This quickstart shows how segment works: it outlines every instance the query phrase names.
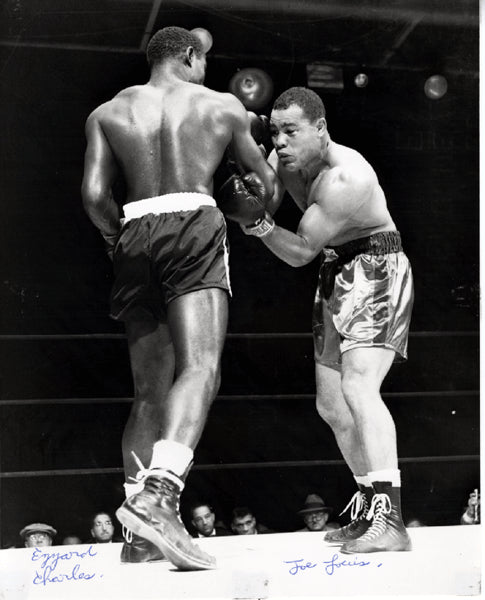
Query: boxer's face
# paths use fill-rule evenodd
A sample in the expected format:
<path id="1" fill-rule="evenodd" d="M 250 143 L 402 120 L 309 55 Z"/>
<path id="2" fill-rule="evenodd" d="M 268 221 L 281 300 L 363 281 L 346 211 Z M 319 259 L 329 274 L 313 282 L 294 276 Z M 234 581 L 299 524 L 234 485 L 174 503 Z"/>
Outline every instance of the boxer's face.
<path id="1" fill-rule="evenodd" d="M 320 119 L 316 122 L 311 122 L 305 115 L 301 107 L 294 104 L 285 109 L 272 110 L 270 124 L 272 140 L 279 159 L 279 164 L 288 171 L 297 171 L 303 168 L 320 156 L 322 145 L 322 136 L 325 130 L 325 119 Z"/>

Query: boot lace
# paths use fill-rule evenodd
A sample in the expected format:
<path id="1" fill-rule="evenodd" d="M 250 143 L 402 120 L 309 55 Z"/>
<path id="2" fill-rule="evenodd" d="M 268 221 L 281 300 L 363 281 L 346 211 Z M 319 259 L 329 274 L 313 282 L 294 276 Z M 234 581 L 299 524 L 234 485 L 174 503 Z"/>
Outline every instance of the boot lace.
<path id="1" fill-rule="evenodd" d="M 339 516 L 343 515 L 350 507 L 351 512 L 350 513 L 351 519 L 352 521 L 356 520 L 359 516 L 365 517 L 368 506 L 366 497 L 364 493 L 360 491 L 356 491 L 350 501 L 347 505 L 339 515 Z"/>
<path id="2" fill-rule="evenodd" d="M 144 483 L 145 479 L 149 476 L 151 471 L 145 467 L 134 451 L 130 451 L 139 469 L 135 477 L 131 476 L 128 478 L 137 483 Z"/>
<path id="3" fill-rule="evenodd" d="M 122 534 L 124 538 L 128 544 L 131 544 L 133 539 L 133 534 L 131 530 L 129 529 L 124 525 L 122 525 Z"/>
<path id="4" fill-rule="evenodd" d="M 369 541 L 374 539 L 385 533 L 387 525 L 387 515 L 391 514 L 392 507 L 391 500 L 387 494 L 383 493 L 384 494 L 374 494 L 369 511 L 366 518 L 369 520 L 373 520 L 372 524 L 364 535 L 359 538 L 361 540 Z"/>

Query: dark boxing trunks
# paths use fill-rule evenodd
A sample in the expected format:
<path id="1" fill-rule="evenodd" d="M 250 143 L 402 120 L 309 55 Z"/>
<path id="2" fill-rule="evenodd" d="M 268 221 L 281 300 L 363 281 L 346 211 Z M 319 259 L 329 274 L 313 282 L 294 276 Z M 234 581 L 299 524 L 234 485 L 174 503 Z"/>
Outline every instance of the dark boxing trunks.
<path id="1" fill-rule="evenodd" d="M 342 353 L 350 349 L 360 347 L 382 347 L 396 351 L 396 360 L 405 360 L 407 356 L 407 343 L 414 295 L 411 267 L 403 251 L 399 231 L 390 231 L 355 240 L 338 247 L 326 248 L 323 252 L 313 310 L 313 336 L 316 362 L 335 368 L 339 368 Z"/>
<path id="2" fill-rule="evenodd" d="M 111 294 L 111 316 L 118 320 L 140 320 L 151 318 L 164 322 L 166 318 L 166 307 L 170 301 L 186 293 L 209 288 L 220 288 L 230 293 L 228 251 L 225 219 L 212 198 L 201 194 L 170 194 L 125 205 L 126 219 L 114 252 L 114 282 Z"/>

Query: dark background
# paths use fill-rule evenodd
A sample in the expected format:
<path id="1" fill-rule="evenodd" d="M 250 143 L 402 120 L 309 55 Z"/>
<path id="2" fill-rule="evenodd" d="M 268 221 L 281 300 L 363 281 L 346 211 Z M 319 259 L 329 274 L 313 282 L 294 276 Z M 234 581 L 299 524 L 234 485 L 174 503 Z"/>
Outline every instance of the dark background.
<path id="1" fill-rule="evenodd" d="M 479 373 L 478 302 L 479 268 L 478 49 L 478 2 L 421 2 L 409 0 L 392 9 L 379 2 L 265 2 L 255 3 L 163 2 L 151 30 L 167 25 L 208 28 L 214 38 L 205 85 L 224 92 L 238 68 L 262 67 L 274 81 L 273 99 L 290 85 L 307 85 L 306 64 L 316 60 L 342 68 L 344 87 L 339 92 L 317 89 L 326 104 L 329 130 L 333 140 L 359 150 L 375 167 L 414 270 L 416 294 L 408 362 L 394 367 L 383 386 L 384 398 L 397 424 L 405 517 L 418 516 L 430 525 L 457 524 L 470 491 L 479 486 Z M 123 499 L 120 440 L 133 392 L 123 327 L 107 318 L 112 266 L 103 253 L 102 240 L 83 212 L 80 195 L 85 143 L 83 129 L 87 114 L 122 88 L 147 81 L 148 71 L 140 44 L 153 4 L 147 1 L 8 1 L 4 5 L 0 30 L 1 105 L 1 188 L 2 192 L 0 310 L 0 477 L 1 547 L 19 544 L 18 532 L 27 522 L 45 521 L 59 529 L 59 538 L 71 531 L 88 538 L 87 516 L 99 508 L 113 511 Z M 259 241 L 245 236 L 229 223 L 233 296 L 223 364 L 222 386 L 196 454 L 196 463 L 183 496 L 182 511 L 196 498 L 207 498 L 225 520 L 234 505 L 249 504 L 263 523 L 281 532 L 301 527 L 296 513 L 308 493 L 317 493 L 340 512 L 356 487 L 330 432 L 315 412 L 312 342 L 309 336 L 317 263 L 295 270 L 272 256 Z M 448 93 L 440 100 L 430 100 L 422 89 L 428 76 L 438 73 L 447 77 Z M 301 215 L 288 198 L 277 215 L 277 223 L 294 230 Z M 352 82 L 359 71 L 367 73 L 370 85 L 360 90 Z M 270 114 L 271 103 L 258 112 Z"/>

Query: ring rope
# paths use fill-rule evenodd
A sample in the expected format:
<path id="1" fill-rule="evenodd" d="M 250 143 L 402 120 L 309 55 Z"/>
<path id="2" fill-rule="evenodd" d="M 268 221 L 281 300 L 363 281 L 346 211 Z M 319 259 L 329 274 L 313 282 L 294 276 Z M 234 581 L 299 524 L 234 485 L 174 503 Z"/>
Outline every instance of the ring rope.
<path id="1" fill-rule="evenodd" d="M 27 341 L 38 340 L 72 340 L 95 339 L 104 339 L 109 340 L 126 339 L 126 334 L 122 333 L 91 333 L 87 334 L 0 334 L 0 341 L 8 341 L 23 340 Z M 227 333 L 225 338 L 232 339 L 297 339 L 312 338 L 312 333 L 273 333 Z M 408 337 L 477 337 L 480 333 L 477 331 L 410 331 Z"/>
<path id="2" fill-rule="evenodd" d="M 60 398 L 38 399 L 4 399 L 0 400 L 0 407 L 5 406 L 40 405 L 53 405 L 76 404 L 86 405 L 93 404 L 124 404 L 133 403 L 134 397 L 107 397 L 105 398 Z M 479 395 L 479 390 L 438 390 L 436 391 L 406 392 L 385 392 L 381 393 L 383 398 L 415 398 L 419 397 L 432 398 L 475 396 Z M 300 400 L 302 401 L 315 399 L 316 393 L 310 394 L 256 394 L 234 395 L 218 395 L 215 400 L 221 402 L 252 400 L 262 401 L 267 400 Z"/>
<path id="3" fill-rule="evenodd" d="M 208 464 L 194 465 L 191 471 L 205 471 L 232 470 L 268 468 L 282 468 L 328 466 L 346 466 L 346 462 L 341 459 L 336 460 L 316 460 L 282 461 L 250 462 L 244 463 Z M 17 471 L 0 473 L 0 479 L 8 479 L 34 477 L 59 476 L 90 475 L 98 475 L 123 473 L 123 468 L 119 467 L 106 468 L 63 469 L 36 471 Z M 423 463 L 456 462 L 472 462 L 480 460 L 480 455 L 456 455 L 452 456 L 433 456 L 411 457 L 399 458 L 398 463 Z"/>

